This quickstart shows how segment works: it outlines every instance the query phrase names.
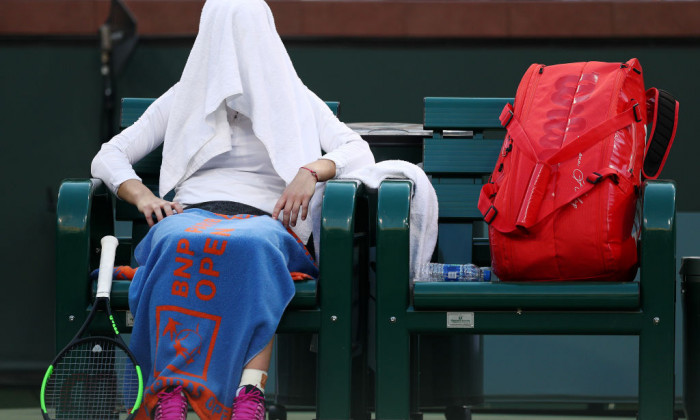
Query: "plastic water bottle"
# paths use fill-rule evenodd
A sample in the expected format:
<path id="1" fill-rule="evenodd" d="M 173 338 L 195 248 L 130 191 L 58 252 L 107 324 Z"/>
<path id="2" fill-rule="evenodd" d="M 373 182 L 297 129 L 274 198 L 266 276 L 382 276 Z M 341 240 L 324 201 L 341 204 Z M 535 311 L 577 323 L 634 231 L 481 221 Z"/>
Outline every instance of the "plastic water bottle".
<path id="1" fill-rule="evenodd" d="M 421 270 L 415 281 L 420 282 L 487 282 L 491 280 L 491 273 L 489 268 L 481 268 L 473 264 L 450 264 L 430 263 L 421 267 Z"/>

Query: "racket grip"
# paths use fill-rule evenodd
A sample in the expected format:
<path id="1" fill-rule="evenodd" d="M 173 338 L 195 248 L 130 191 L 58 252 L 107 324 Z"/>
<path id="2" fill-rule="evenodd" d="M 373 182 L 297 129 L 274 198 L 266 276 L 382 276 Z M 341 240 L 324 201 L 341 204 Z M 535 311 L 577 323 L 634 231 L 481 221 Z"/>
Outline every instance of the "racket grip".
<path id="1" fill-rule="evenodd" d="M 118 245 L 118 240 L 116 237 L 108 235 L 101 239 L 101 254 L 97 288 L 96 297 L 105 297 L 109 298 L 111 291 L 113 271 L 116 249 Z"/>

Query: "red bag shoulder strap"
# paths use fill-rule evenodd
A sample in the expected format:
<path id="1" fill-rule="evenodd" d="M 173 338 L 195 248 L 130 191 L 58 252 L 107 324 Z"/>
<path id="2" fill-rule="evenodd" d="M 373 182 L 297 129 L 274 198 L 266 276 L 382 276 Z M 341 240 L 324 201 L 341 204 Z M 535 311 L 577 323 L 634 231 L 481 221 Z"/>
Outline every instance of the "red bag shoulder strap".
<path id="1" fill-rule="evenodd" d="M 672 145 L 676 132 L 678 119 L 679 103 L 668 91 L 652 88 L 646 91 L 647 103 L 647 121 L 652 122 L 652 127 L 646 147 L 642 172 L 645 178 L 650 179 L 656 179 L 659 175 L 664 166 Z"/>
<path id="2" fill-rule="evenodd" d="M 492 225 L 501 232 L 508 232 L 520 228 L 529 229 L 546 215 L 540 214 L 540 207 L 545 192 L 550 180 L 550 166 L 567 160 L 588 149 L 616 131 L 633 123 L 643 121 L 638 106 L 635 102 L 633 106 L 590 129 L 578 137 L 575 141 L 568 144 L 549 156 L 543 157 L 524 129 L 510 104 L 506 104 L 500 116 L 501 123 L 507 130 L 508 134 L 518 146 L 523 153 L 535 163 L 534 168 L 530 176 L 530 180 L 514 224 L 504 220 L 495 220 L 499 210 L 495 204 L 498 187 L 491 183 L 485 184 L 481 191 L 478 206 L 486 222 Z M 602 169 L 597 174 L 599 178 L 588 180 L 584 187 L 567 195 L 552 211 L 584 194 L 603 178 L 614 175 L 617 183 L 620 177 L 616 174 L 601 174 Z M 621 188 L 627 186 L 627 180 L 623 178 Z"/>

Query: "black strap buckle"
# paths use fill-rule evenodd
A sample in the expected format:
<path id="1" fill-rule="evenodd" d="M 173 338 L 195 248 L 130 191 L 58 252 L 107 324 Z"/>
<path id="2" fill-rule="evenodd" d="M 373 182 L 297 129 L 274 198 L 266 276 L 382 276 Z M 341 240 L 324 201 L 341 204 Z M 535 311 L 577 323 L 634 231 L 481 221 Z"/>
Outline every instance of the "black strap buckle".
<path id="1" fill-rule="evenodd" d="M 509 110 L 509 116 L 505 123 L 503 125 L 504 129 L 505 127 L 506 129 L 512 120 L 514 116 L 514 114 L 513 110 Z"/>
<path id="2" fill-rule="evenodd" d="M 488 224 L 490 224 L 497 215 L 498 213 L 497 209 L 492 205 L 491 205 L 484 215 L 484 221 Z"/>
<path id="3" fill-rule="evenodd" d="M 593 172 L 593 174 L 588 176 L 586 179 L 587 182 L 592 184 L 596 184 L 600 182 L 603 178 L 604 177 L 600 174 L 596 172 Z M 594 178 L 591 176 L 593 175 L 597 176 Z"/>
<path id="4" fill-rule="evenodd" d="M 639 113 L 639 108 L 638 110 L 639 103 L 635 103 L 633 106 L 633 110 L 636 122 L 642 122 L 642 119 Z"/>
<path id="5" fill-rule="evenodd" d="M 596 172 L 593 172 L 591 176 L 590 174 L 586 179 L 586 181 L 594 185 L 602 181 L 602 180 L 606 178 L 610 178 L 611 179 L 613 183 L 618 184 L 619 180 L 618 175 L 614 174 L 610 174 L 606 176 Z M 592 175 L 596 175 L 593 179 Z"/>

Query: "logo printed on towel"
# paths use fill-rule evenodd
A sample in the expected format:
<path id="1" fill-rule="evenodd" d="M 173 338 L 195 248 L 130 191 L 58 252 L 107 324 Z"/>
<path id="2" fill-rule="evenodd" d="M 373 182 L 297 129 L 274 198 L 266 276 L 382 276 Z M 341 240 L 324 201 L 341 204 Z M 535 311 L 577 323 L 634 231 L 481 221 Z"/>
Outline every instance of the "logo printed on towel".
<path id="1" fill-rule="evenodd" d="M 154 377 L 158 377 L 162 371 L 167 369 L 174 373 L 201 379 L 206 381 L 211 358 L 215 345 L 222 317 L 175 306 L 166 305 L 156 307 L 156 322 L 157 326 L 156 347 L 156 355 L 154 367 Z"/>

